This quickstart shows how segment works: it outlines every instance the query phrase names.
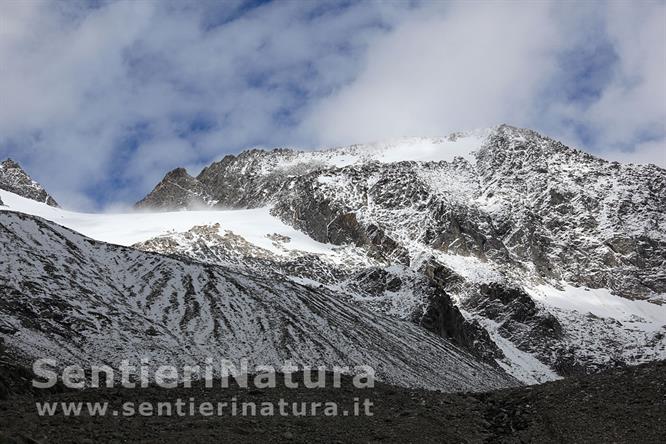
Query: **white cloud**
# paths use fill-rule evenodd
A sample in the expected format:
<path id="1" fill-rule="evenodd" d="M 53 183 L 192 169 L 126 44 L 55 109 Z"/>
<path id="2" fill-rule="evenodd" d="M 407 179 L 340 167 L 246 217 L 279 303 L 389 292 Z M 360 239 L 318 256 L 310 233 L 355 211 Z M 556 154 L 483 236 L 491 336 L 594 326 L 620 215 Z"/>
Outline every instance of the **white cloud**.
<path id="1" fill-rule="evenodd" d="M 611 4 L 607 14 L 609 36 L 618 54 L 619 61 L 613 82 L 606 88 L 600 100 L 591 107 L 588 116 L 591 122 L 604 129 L 603 137 L 610 142 L 631 142 L 637 136 L 636 132 L 648 131 L 652 128 L 660 129 L 663 134 L 666 120 L 666 3 L 648 3 L 642 8 L 635 8 L 629 3 L 616 2 Z"/>
<path id="2" fill-rule="evenodd" d="M 393 32 L 369 48 L 366 66 L 353 83 L 315 107 L 309 120 L 309 129 L 325 143 L 346 143 L 375 140 L 390 137 L 421 135 L 439 135 L 456 130 L 492 126 L 504 121 L 511 122 L 524 121 L 531 109 L 531 101 L 554 64 L 553 53 L 557 46 L 556 29 L 549 19 L 547 3 L 534 2 L 530 4 L 475 3 L 473 7 L 459 4 L 445 11 L 428 8 L 414 13 Z"/>
<path id="3" fill-rule="evenodd" d="M 603 152 L 603 157 L 609 160 L 625 163 L 629 163 L 646 164 L 651 163 L 666 168 L 666 139 L 662 138 L 654 141 L 640 143 L 636 145 L 630 150 L 611 149 Z"/>
<path id="4" fill-rule="evenodd" d="M 491 126 L 504 122 L 533 128 L 604 156 L 664 165 L 666 108 L 666 5 L 660 2 L 637 5 L 619 2 L 590 5 L 567 5 L 566 12 L 546 2 L 458 3 L 447 9 L 428 7 L 410 15 L 393 32 L 378 40 L 369 48 L 366 64 L 354 81 L 328 98 L 315 104 L 303 128 L 322 144 L 342 144 L 413 135 L 439 135 L 452 131 Z M 566 67 L 562 59 L 568 54 L 593 50 L 608 44 L 616 59 L 609 82 L 602 78 L 606 73 L 586 73 L 585 67 Z M 598 97 L 585 101 L 566 95 L 579 88 L 577 75 L 599 77 L 585 80 L 597 84 L 601 90 Z M 582 72 L 562 73 L 571 68 Z M 582 137 L 577 130 L 582 130 L 588 137 Z"/>
<path id="5" fill-rule="evenodd" d="M 138 199 L 150 189 L 146 177 L 154 178 L 183 161 L 209 159 L 254 143 L 286 143 L 292 125 L 285 125 L 279 116 L 296 115 L 303 102 L 320 96 L 352 77 L 364 46 L 390 22 L 396 14 L 394 6 L 369 8 L 362 5 L 319 12 L 317 3 L 286 2 L 262 6 L 232 19 L 243 5 L 214 2 L 119 2 L 108 2 L 95 9 L 87 9 L 87 3 L 9 2 L 0 17 L 0 100 L 0 154 L 16 157 L 66 205 L 91 204 L 90 196 L 100 200 Z M 189 151 L 177 150 L 177 155 L 163 157 L 164 149 L 157 144 L 168 140 L 171 146 L 189 146 Z M 187 128 L 200 115 L 210 127 L 198 133 Z M 130 140 L 136 124 L 149 128 L 141 141 Z M 160 157 L 160 161 L 148 162 L 150 156 Z M 137 141 L 137 150 L 126 147 Z"/>
<path id="6" fill-rule="evenodd" d="M 393 32 L 378 40 L 369 48 L 366 64 L 353 83 L 313 106 L 303 129 L 322 144 L 341 144 L 410 135 L 439 135 L 451 131 L 491 126 L 503 122 L 534 128 L 605 157 L 640 163 L 655 163 L 665 167 L 666 137 L 666 7 L 663 1 L 638 5 L 619 2 L 590 5 L 568 5 L 565 11 L 545 2 L 509 3 L 461 3 L 444 10 L 429 7 L 411 14 Z M 577 100 L 560 92 L 576 90 L 577 75 L 591 75 L 582 68 L 580 73 L 564 73 L 563 58 L 567 53 L 590 52 L 607 44 L 615 57 L 610 80 L 599 78 L 585 79 L 601 86 L 599 96 L 590 101 Z M 577 134 L 581 127 L 587 138 Z"/>
<path id="7" fill-rule="evenodd" d="M 612 2 L 601 13 L 607 38 L 617 58 L 608 82 L 601 91 L 597 99 L 588 104 L 570 103 L 562 100 L 551 106 L 550 125 L 557 134 L 565 133 L 571 122 L 583 127 L 592 135 L 593 145 L 588 147 L 598 154 L 610 159 L 636 163 L 654 163 L 666 168 L 666 2 L 645 2 L 638 5 L 622 2 Z M 583 31 L 574 34 L 572 44 L 586 44 L 590 36 Z M 574 138 L 574 142 L 585 147 L 585 142 Z"/>
<path id="8" fill-rule="evenodd" d="M 582 147 L 635 160 L 663 161 L 666 103 L 664 35 L 664 2 L 626 6 L 619 3 L 571 6 L 564 12 L 544 2 L 441 3 L 361 2 L 348 5 L 314 2 L 277 2 L 247 10 L 245 2 L 135 2 L 117 1 L 90 8 L 88 2 L 4 2 L 0 22 L 0 155 L 15 157 L 65 205 L 84 207 L 140 199 L 167 170 L 183 164 L 195 166 L 251 145 L 306 145 L 351 143 L 409 135 L 435 135 L 505 122 L 534 128 Z M 565 76 L 560 54 L 606 40 L 617 57 L 609 79 L 594 81 L 603 87 L 596 98 L 585 103 L 556 95 L 559 87 L 576 85 L 575 79 Z M 580 124 L 591 136 L 586 140 L 575 127 Z"/>

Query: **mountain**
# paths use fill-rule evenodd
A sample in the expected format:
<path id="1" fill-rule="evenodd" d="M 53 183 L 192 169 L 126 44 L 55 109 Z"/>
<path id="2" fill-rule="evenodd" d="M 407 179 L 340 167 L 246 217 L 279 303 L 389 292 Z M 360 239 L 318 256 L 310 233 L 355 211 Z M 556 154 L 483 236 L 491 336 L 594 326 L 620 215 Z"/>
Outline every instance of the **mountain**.
<path id="1" fill-rule="evenodd" d="M 50 206 L 59 207 L 54 198 L 48 194 L 42 186 L 31 178 L 21 167 L 18 163 L 10 159 L 7 159 L 0 163 L 0 189 L 13 193 L 26 198 L 45 203 Z M 0 206 L 2 202 L 0 199 Z"/>
<path id="2" fill-rule="evenodd" d="M 474 363 L 502 369 L 524 383 L 534 383 L 666 358 L 665 237 L 666 171 L 653 165 L 623 165 L 586 154 L 530 130 L 504 126 L 439 138 L 419 138 L 314 151 L 284 149 L 252 150 L 214 162 L 194 178 L 181 168 L 170 172 L 147 197 L 137 204 L 141 211 L 124 214 L 84 214 L 59 209 L 0 189 L 3 210 L 35 215 L 97 240 L 167 256 L 171 260 L 272 282 L 287 292 L 304 291 L 364 313 L 362 319 L 381 319 L 407 331 L 435 337 L 469 357 Z M 401 372 L 412 365 L 420 369 L 428 366 L 419 350 L 411 360 L 401 359 Z M 123 273 L 108 286 L 137 285 L 138 276 Z M 378 349 L 394 354 L 394 337 L 390 337 Z M 172 288 L 186 292 L 187 284 L 179 274 Z M 131 339 L 147 345 L 152 340 L 136 332 Z M 26 289 L 18 305 L 22 308 L 30 291 Z M 90 270 L 74 270 L 75 277 Z M 125 323 L 113 326 L 124 332 Z"/>
<path id="3" fill-rule="evenodd" d="M 359 146 L 303 153 L 284 149 L 270 151 L 252 150 L 214 162 L 193 179 L 182 168 L 171 172 L 137 207 L 180 209 L 202 204 L 223 208 L 253 208 L 270 205 L 277 216 L 321 242 L 366 244 L 388 253 L 406 253 L 392 249 L 392 240 L 405 245 L 413 239 L 440 251 L 508 263 L 528 269 L 534 276 L 559 279 L 596 288 L 607 287 L 637 298 L 666 291 L 666 275 L 660 273 L 666 237 L 666 217 L 661 210 L 666 202 L 666 172 L 655 165 L 624 165 L 599 159 L 532 132 L 503 125 L 493 130 L 466 135 L 457 133 L 445 139 L 413 139 L 394 144 Z M 465 158 L 451 155 L 464 152 L 464 148 L 477 149 Z M 387 245 L 376 245 L 385 232 Z"/>
<path id="4" fill-rule="evenodd" d="M 445 138 L 424 139 L 420 138 L 397 140 L 392 142 L 353 146 L 315 151 L 301 151 L 293 149 L 281 148 L 268 151 L 257 149 L 246 150 L 237 156 L 229 155 L 203 169 L 197 177 L 190 176 L 184 168 L 178 168 L 168 173 L 152 192 L 135 205 L 139 208 L 156 208 L 177 209 L 197 207 L 203 205 L 218 207 L 234 207 L 241 208 L 261 206 L 270 201 L 283 189 L 288 179 L 327 169 L 351 166 L 360 166 L 371 163 L 393 164 L 408 161 L 428 162 L 433 161 L 452 161 L 458 156 L 470 157 L 470 151 L 479 147 L 492 130 L 480 130 L 468 133 L 455 133 Z"/>
<path id="5" fill-rule="evenodd" d="M 414 139 L 309 152 L 288 149 L 252 150 L 214 162 L 194 178 L 181 168 L 172 172 L 136 207 L 166 210 L 213 208 L 263 209 L 322 244 L 337 246 L 346 259 L 304 254 L 284 261 L 241 246 L 233 232 L 210 225 L 160 236 L 136 245 L 142 249 L 175 254 L 210 263 L 232 264 L 258 274 L 270 269 L 314 287 L 325 286 L 373 310 L 412 322 L 454 341 L 484 359 L 494 360 L 527 383 L 666 357 L 666 213 L 666 170 L 652 165 L 625 165 L 600 159 L 529 130 L 502 125 L 495 128 L 432 139 Z"/>
<path id="6" fill-rule="evenodd" d="M 476 391 L 516 385 L 516 381 L 498 368 L 483 363 L 467 352 L 411 323 L 384 316 L 355 305 L 324 288 L 314 289 L 283 278 L 279 274 L 249 275 L 217 265 L 208 265 L 96 241 L 38 217 L 11 211 L 1 211 L 0 216 L 0 242 L 3 252 L 12 251 L 0 264 L 0 288 L 4 296 L 0 304 L 0 332 L 9 353 L 24 361 L 47 356 L 57 359 L 60 364 L 106 363 L 116 368 L 123 358 L 137 363 L 147 355 L 154 364 L 190 365 L 224 359 L 237 362 L 246 357 L 251 365 L 270 365 L 280 368 L 289 360 L 294 364 L 325 367 L 369 365 L 376 369 L 379 379 L 398 385 L 456 391 Z"/>

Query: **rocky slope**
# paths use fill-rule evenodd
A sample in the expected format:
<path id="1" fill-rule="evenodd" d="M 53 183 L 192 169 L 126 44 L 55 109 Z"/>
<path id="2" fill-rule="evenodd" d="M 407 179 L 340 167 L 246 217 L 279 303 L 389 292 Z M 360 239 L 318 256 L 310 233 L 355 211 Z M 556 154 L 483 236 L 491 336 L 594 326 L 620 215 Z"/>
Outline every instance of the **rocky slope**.
<path id="1" fill-rule="evenodd" d="M 247 357 L 250 366 L 271 365 L 280 368 L 288 361 L 300 366 L 373 366 L 381 380 L 404 386 L 427 387 L 450 391 L 471 390 L 475 391 L 515 385 L 516 381 L 498 368 L 484 363 L 455 345 L 410 323 L 386 316 L 358 306 L 325 288 L 316 289 L 293 282 L 278 274 L 250 275 L 218 265 L 208 265 L 95 241 L 41 218 L 16 212 L 2 211 L 0 215 L 0 250 L 3 254 L 0 264 L 0 335 L 10 356 L 27 364 L 34 358 L 53 357 L 62 365 L 73 363 L 80 365 L 105 363 L 117 368 L 123 358 L 135 363 L 148 356 L 153 364 L 191 365 L 204 364 L 207 358 L 237 362 Z"/>
<path id="2" fill-rule="evenodd" d="M 10 159 L 7 159 L 0 163 L 0 189 L 16 194 L 23 197 L 47 204 L 54 207 L 58 207 L 57 203 L 53 197 L 49 195 L 41 185 L 35 181 L 22 169 L 18 163 Z"/>
<path id="3" fill-rule="evenodd" d="M 168 389 L 153 387 L 141 390 L 111 389 L 42 393 L 32 396 L 11 394 L 7 400 L 0 400 L 0 443 L 51 442 L 131 442 L 198 443 L 217 442 L 222 435 L 229 441 L 247 443 L 265 442 L 296 443 L 329 442 L 349 443 L 368 442 L 435 443 L 590 443 L 594 442 L 631 443 L 662 443 L 666 434 L 666 363 L 660 362 L 585 377 L 571 378 L 539 385 L 485 393 L 466 393 L 450 394 L 402 388 L 378 383 L 374 389 L 357 389 L 344 377 L 342 390 L 328 386 L 322 389 L 286 389 L 281 382 L 274 390 L 236 387 L 207 389 L 201 387 Z M 124 403 L 148 403 L 152 405 L 189 398 L 216 404 L 237 398 L 238 403 L 277 403 L 282 399 L 289 403 L 336 402 L 340 409 L 352 409 L 353 398 L 368 399 L 373 403 L 371 416 L 249 416 L 225 414 L 212 416 L 196 415 L 176 420 L 173 416 L 124 416 L 121 420 L 111 415 L 85 415 L 65 418 L 60 411 L 55 416 L 38 416 L 35 403 L 108 402 L 108 410 L 120 411 Z M 0 382 L 22 380 L 21 376 L 5 378 L 5 369 L 0 361 Z"/>
<path id="4" fill-rule="evenodd" d="M 624 165 L 599 159 L 528 130 L 503 125 L 493 129 L 435 139 L 417 139 L 312 152 L 279 149 L 270 151 L 252 150 L 214 162 L 194 178 L 181 169 L 171 172 L 137 207 L 162 209 L 271 207 L 271 213 L 320 242 L 354 249 L 358 259 L 326 264 L 325 258 L 299 257 L 300 265 L 239 260 L 254 253 L 245 248 L 230 248 L 200 227 L 197 232 L 168 234 L 138 245 L 142 249 L 173 253 L 214 263 L 234 262 L 254 272 L 274 268 L 282 274 L 328 288 L 374 310 L 408 320 L 454 340 L 485 359 L 494 359 L 525 381 L 536 381 L 666 357 L 666 213 L 666 170 L 652 165 Z"/>

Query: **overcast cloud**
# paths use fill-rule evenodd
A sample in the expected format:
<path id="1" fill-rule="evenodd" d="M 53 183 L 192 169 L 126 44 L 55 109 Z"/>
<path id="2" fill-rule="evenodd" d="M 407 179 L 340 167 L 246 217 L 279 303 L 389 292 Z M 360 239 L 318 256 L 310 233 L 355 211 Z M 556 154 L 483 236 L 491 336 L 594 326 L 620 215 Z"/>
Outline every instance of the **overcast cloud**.
<path id="1" fill-rule="evenodd" d="M 433 135 L 506 123 L 537 129 L 566 143 L 610 159 L 666 165 L 666 7 L 664 2 L 557 3 L 537 2 L 484 3 L 402 2 L 193 2 L 48 2 L 3 0 L 0 13 L 0 157 L 15 157 L 66 206 L 91 209 L 140 200 L 170 168 L 185 166 L 193 173 L 210 161 L 250 146 L 294 145 L 312 147 L 372 141 L 402 136 Z"/>

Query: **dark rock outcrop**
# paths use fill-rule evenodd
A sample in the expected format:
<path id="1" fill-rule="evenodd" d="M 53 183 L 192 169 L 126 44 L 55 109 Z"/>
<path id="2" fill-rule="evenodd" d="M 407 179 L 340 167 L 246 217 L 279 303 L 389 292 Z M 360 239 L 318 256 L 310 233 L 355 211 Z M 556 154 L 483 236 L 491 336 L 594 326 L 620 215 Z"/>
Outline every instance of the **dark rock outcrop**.
<path id="1" fill-rule="evenodd" d="M 495 359 L 502 359 L 504 355 L 480 324 L 473 320 L 466 320 L 448 295 L 437 288 L 430 296 L 424 313 L 415 320 L 422 327 L 438 335 L 449 339 L 460 346 L 465 348 L 486 362 L 495 363 Z"/>
<path id="2" fill-rule="evenodd" d="M 207 198 L 207 194 L 203 185 L 194 178 L 188 174 L 184 168 L 177 168 L 168 173 L 151 194 L 136 204 L 136 208 L 171 209 L 179 209 L 201 207 L 207 206 L 210 202 Z"/>

